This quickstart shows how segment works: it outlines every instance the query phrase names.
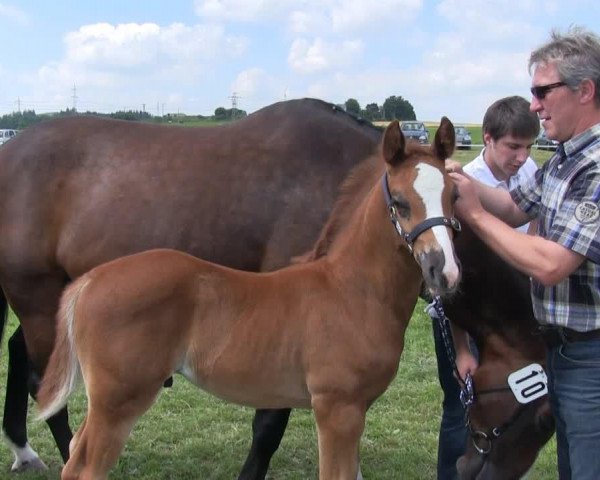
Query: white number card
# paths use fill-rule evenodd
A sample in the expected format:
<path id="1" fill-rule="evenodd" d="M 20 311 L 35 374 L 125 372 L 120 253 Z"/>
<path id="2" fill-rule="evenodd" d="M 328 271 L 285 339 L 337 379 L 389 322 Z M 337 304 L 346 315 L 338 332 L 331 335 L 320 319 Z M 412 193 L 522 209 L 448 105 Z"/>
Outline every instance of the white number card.
<path id="1" fill-rule="evenodd" d="M 547 383 L 547 377 L 541 365 L 534 363 L 512 373 L 508 377 L 508 383 L 517 401 L 522 404 L 526 404 L 544 395 L 548 392 Z"/>

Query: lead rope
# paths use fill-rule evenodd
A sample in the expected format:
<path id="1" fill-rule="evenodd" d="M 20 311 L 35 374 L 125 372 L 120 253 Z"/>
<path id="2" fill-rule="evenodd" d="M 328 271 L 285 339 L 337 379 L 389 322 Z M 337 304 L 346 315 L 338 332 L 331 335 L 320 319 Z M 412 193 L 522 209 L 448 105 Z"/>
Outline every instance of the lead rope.
<path id="1" fill-rule="evenodd" d="M 451 338 L 450 325 L 449 320 L 444 311 L 441 297 L 438 295 L 433 298 L 433 306 L 437 316 L 437 321 L 439 322 L 441 334 L 447 356 L 453 368 L 455 377 L 460 387 L 460 401 L 467 412 L 474 401 L 474 397 L 473 382 L 471 374 L 468 374 L 464 380 L 461 377 L 456 364 L 456 358 Z"/>

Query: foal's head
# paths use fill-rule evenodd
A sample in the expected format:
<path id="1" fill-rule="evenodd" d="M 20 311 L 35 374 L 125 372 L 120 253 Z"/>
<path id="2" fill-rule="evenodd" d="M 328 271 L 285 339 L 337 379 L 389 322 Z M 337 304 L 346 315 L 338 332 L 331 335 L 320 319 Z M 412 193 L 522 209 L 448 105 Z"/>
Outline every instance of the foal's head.
<path id="1" fill-rule="evenodd" d="M 454 127 L 448 119 L 444 116 L 436 133 L 434 143 L 429 147 L 407 142 L 400 129 L 397 121 L 392 122 L 385 131 L 382 146 L 382 153 L 386 163 L 386 172 L 385 179 L 382 183 L 391 218 L 402 239 L 403 247 L 408 248 L 421 268 L 425 282 L 433 296 L 454 292 L 460 278 L 460 271 L 452 243 L 453 230 L 458 231 L 461 225 L 453 217 L 453 202 L 456 196 L 454 185 L 446 173 L 444 166 L 445 160 L 453 153 L 455 142 Z"/>

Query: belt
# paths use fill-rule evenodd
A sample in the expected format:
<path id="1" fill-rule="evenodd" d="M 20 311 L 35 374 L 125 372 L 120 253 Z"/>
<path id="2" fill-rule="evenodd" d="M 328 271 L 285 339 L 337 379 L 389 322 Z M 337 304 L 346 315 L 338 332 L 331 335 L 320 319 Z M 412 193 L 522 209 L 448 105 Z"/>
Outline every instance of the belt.
<path id="1" fill-rule="evenodd" d="M 558 346 L 563 344 L 589 340 L 600 339 L 600 329 L 593 330 L 582 332 L 567 327 L 548 325 L 541 325 L 537 327 L 537 332 L 544 340 L 550 348 Z"/>

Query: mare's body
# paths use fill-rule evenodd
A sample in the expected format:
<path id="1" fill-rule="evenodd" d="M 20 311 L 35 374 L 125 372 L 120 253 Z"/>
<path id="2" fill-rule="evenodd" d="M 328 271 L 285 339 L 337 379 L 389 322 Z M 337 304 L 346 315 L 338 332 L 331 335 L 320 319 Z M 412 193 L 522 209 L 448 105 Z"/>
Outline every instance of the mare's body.
<path id="1" fill-rule="evenodd" d="M 157 247 L 175 248 L 219 264 L 250 271 L 268 271 L 287 265 L 292 257 L 311 248 L 332 207 L 340 184 L 352 168 L 374 151 L 382 132 L 324 102 L 307 99 L 274 104 L 230 125 L 207 128 L 189 128 L 153 125 L 86 117 L 58 119 L 31 127 L 0 149 L 0 285 L 21 326 L 9 343 L 10 363 L 3 427 L 16 456 L 15 469 L 41 466 L 36 454 L 28 447 L 26 433 L 27 383 L 30 372 L 25 347 L 30 356 L 33 380 L 42 373 L 54 344 L 54 327 L 60 294 L 69 282 L 100 263 L 125 255 Z M 65 460 L 71 435 L 65 409 L 49 423 Z M 6 303 L 2 297 L 0 317 L 5 320 Z"/>
<path id="2" fill-rule="evenodd" d="M 204 389 L 227 400 L 258 408 L 306 407 L 314 409 L 319 439 L 319 478 L 323 480 L 354 480 L 358 473 L 358 450 L 368 408 L 385 390 L 397 372 L 405 331 L 424 279 L 432 293 L 451 294 L 458 285 L 460 274 L 451 243 L 453 185 L 444 170 L 444 161 L 453 151 L 455 138 L 452 124 L 444 118 L 431 148 L 406 144 L 397 121 L 387 127 L 379 154 L 354 174 L 364 193 L 346 220 L 347 227 L 331 244 L 327 256 L 270 273 L 255 274 L 222 267 L 173 250 L 155 250 L 121 258 L 95 268 L 71 284 L 62 296 L 56 343 L 38 395 L 43 417 L 63 407 L 80 370 L 87 390 L 88 412 L 70 447 L 72 454 L 62 473 L 62 480 L 103 480 L 117 460 L 135 420 L 151 406 L 165 379 L 177 371 Z M 390 211 L 397 227 L 390 225 Z"/>

